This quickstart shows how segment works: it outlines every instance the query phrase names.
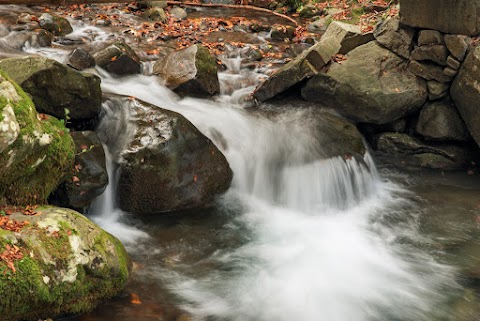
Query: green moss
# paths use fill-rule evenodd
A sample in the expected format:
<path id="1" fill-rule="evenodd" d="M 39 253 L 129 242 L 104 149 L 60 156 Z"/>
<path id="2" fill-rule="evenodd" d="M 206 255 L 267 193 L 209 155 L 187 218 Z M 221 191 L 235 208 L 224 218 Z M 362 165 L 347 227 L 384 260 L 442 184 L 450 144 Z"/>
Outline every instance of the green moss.
<path id="1" fill-rule="evenodd" d="M 212 73 L 216 74 L 217 72 L 217 66 L 215 58 L 210 54 L 209 50 L 202 46 L 197 45 L 196 63 L 197 73 L 198 74 L 212 74 Z"/>
<path id="2" fill-rule="evenodd" d="M 15 205 L 25 205 L 35 203 L 43 203 L 58 184 L 73 163 L 75 147 L 73 141 L 62 123 L 53 117 L 40 121 L 33 102 L 21 88 L 7 77 L 4 73 L 0 72 L 0 76 L 12 82 L 21 99 L 17 103 L 11 103 L 20 127 L 20 133 L 15 142 L 0 155 L 0 199 L 4 199 L 9 203 Z M 52 138 L 51 143 L 40 146 L 38 136 L 47 135 Z M 5 97 L 0 97 L 0 109 L 3 109 L 8 102 Z"/>

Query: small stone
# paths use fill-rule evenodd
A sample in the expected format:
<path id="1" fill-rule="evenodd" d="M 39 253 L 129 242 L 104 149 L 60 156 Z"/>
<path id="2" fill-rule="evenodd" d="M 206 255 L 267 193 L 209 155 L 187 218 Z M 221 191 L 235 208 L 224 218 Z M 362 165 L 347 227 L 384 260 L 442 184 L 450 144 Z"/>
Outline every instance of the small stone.
<path id="1" fill-rule="evenodd" d="M 472 40 L 470 37 L 463 35 L 445 35 L 444 40 L 445 38 L 445 43 L 452 56 L 456 58 L 459 62 L 464 60 L 469 46 Z"/>
<path id="2" fill-rule="evenodd" d="M 166 23 L 168 19 L 168 18 L 163 8 L 154 7 L 149 9 L 144 12 L 143 17 L 147 19 L 148 20 L 154 21 L 158 21 L 164 23 Z"/>
<path id="3" fill-rule="evenodd" d="M 186 19 L 188 14 L 187 13 L 183 8 L 177 7 L 175 7 L 170 10 L 170 14 L 176 19 L 178 20 L 182 20 Z"/>
<path id="4" fill-rule="evenodd" d="M 410 59 L 415 60 L 428 60 L 436 63 L 445 67 L 447 64 L 448 51 L 445 45 L 424 45 L 426 46 L 421 46 L 414 49 L 411 54 Z"/>
<path id="5" fill-rule="evenodd" d="M 422 30 L 419 32 L 418 41 L 418 45 L 420 46 L 424 45 L 439 44 L 444 44 L 444 39 L 442 33 L 438 31 L 434 30 Z"/>
<path id="6" fill-rule="evenodd" d="M 447 65 L 451 68 L 457 70 L 459 70 L 461 66 L 461 62 L 460 62 L 454 58 L 454 57 L 450 55 L 447 59 Z"/>
<path id="7" fill-rule="evenodd" d="M 95 61 L 91 55 L 85 50 L 81 48 L 75 48 L 69 56 L 67 61 L 67 65 L 71 66 L 73 68 L 81 71 L 82 70 L 95 66 Z"/>
<path id="8" fill-rule="evenodd" d="M 448 83 L 444 83 L 433 80 L 429 80 L 431 81 L 427 81 L 427 85 L 429 100 L 433 101 L 444 97 L 447 96 L 450 85 Z"/>
<path id="9" fill-rule="evenodd" d="M 18 24 L 26 24 L 30 22 L 34 19 L 35 16 L 32 15 L 27 13 L 22 13 L 18 16 L 17 23 Z"/>
<path id="10" fill-rule="evenodd" d="M 454 69 L 450 67 L 446 67 L 445 69 L 444 67 L 443 74 L 453 78 L 455 76 L 458 74 L 458 70 Z"/>
<path id="11" fill-rule="evenodd" d="M 421 63 L 417 61 L 410 61 L 408 67 L 409 71 L 418 76 L 423 78 L 427 80 L 435 80 L 439 82 L 446 83 L 451 81 L 453 77 L 444 74 L 441 66 L 435 64 L 429 63 Z"/>

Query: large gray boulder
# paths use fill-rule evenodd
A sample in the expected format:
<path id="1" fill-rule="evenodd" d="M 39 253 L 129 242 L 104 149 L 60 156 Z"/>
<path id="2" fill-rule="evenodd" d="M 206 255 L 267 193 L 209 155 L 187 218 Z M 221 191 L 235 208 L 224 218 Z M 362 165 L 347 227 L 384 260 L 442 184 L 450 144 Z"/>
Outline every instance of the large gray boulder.
<path id="1" fill-rule="evenodd" d="M 120 154 L 120 170 L 118 186 L 119 208 L 129 212 L 141 214 L 156 213 L 205 207 L 210 206 L 216 196 L 224 192 L 229 188 L 232 177 L 232 172 L 227 161 L 224 156 L 211 141 L 203 135 L 185 118 L 179 114 L 136 100 L 129 100 L 130 117 L 129 121 L 133 129 L 130 140 L 126 147 Z"/>
<path id="2" fill-rule="evenodd" d="M 451 95 L 470 133 L 477 143 L 480 146 L 480 110 L 479 106 L 480 98 L 480 89 L 479 85 L 480 73 L 480 46 L 478 46 L 469 53 L 451 87 Z"/>
<path id="3" fill-rule="evenodd" d="M 6 76 L 0 72 L 0 206 L 5 204 L 22 205 L 44 203 L 49 195 L 57 186 L 72 166 L 74 154 L 74 145 L 72 140 L 63 124 L 52 116 L 40 117 L 31 100 L 23 90 Z"/>
<path id="4" fill-rule="evenodd" d="M 367 123 L 383 124 L 392 122 L 420 108 L 426 100 L 427 92 L 425 82 L 411 73 L 406 68 L 406 62 L 398 56 L 375 42 L 371 42 L 353 50 L 347 55 L 347 59 L 340 64 L 335 62 L 327 72 L 318 74 L 309 80 L 302 90 L 302 97 L 307 100 L 319 102 L 335 109 L 346 117 L 355 121 Z"/>
<path id="5" fill-rule="evenodd" d="M 377 138 L 376 147 L 379 153 L 385 155 L 385 161 L 401 166 L 446 170 L 452 170 L 464 168 L 469 164 L 468 151 L 465 149 L 456 145 L 438 145 L 428 144 L 406 134 L 400 133 L 382 133 Z"/>
<path id="6" fill-rule="evenodd" d="M 81 123 L 83 124 L 97 118 L 101 110 L 102 94 L 100 87 L 100 78 L 95 75 L 87 73 L 80 73 L 71 68 L 61 64 L 54 60 L 43 57 L 15 57 L 15 58 L 0 59 L 0 69 L 4 71 L 28 93 L 32 98 L 38 111 L 70 122 L 74 125 Z"/>
<path id="7" fill-rule="evenodd" d="M 469 137 L 468 132 L 463 121 L 460 116 L 454 104 L 447 100 L 442 101 L 432 102 L 422 107 L 416 126 L 416 132 L 428 140 L 445 141 L 466 141 Z"/>
<path id="8" fill-rule="evenodd" d="M 126 252 L 119 240 L 101 229 L 81 214 L 71 210 L 47 206 L 34 209 L 29 216 L 13 211 L 12 215 L 0 218 L 15 222 L 16 229 L 0 229 L 0 253 L 5 254 L 0 261 L 0 291 L 1 299 L 0 311 L 2 320 L 35 320 L 60 317 L 69 314 L 76 314 L 92 310 L 100 303 L 119 294 L 123 289 L 128 279 L 130 263 Z"/>
<path id="9" fill-rule="evenodd" d="M 475 0 L 401 0 L 400 15 L 402 23 L 410 26 L 441 31 L 447 33 L 453 34 L 476 35 L 480 33 L 480 21 L 477 14 L 480 8 L 480 0 Z"/>
<path id="10" fill-rule="evenodd" d="M 163 59 L 156 62 L 153 68 L 153 72 L 164 80 L 166 86 L 183 96 L 193 96 L 204 97 L 213 95 L 219 93 L 220 89 L 217 66 L 216 60 L 205 47 L 198 45 L 194 45 L 190 47 L 179 51 L 173 52 Z"/>
<path id="11" fill-rule="evenodd" d="M 335 21 L 330 24 L 327 30 L 319 42 L 307 50 L 303 52 L 294 59 L 278 70 L 258 86 L 253 93 L 253 97 L 260 102 L 265 101 L 273 97 L 305 79 L 309 78 L 316 74 L 333 59 L 336 54 L 345 54 L 357 47 L 373 40 L 373 33 L 362 34 L 358 26 Z"/>

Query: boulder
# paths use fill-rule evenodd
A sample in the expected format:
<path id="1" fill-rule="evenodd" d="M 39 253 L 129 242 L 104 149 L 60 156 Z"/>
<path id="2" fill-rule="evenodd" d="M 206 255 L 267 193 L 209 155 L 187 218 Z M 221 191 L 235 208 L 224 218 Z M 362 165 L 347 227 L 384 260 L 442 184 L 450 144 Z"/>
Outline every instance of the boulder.
<path id="1" fill-rule="evenodd" d="M 0 228 L 0 253 L 14 253 L 8 259 L 0 260 L 0 294 L 2 301 L 0 312 L 3 320 L 43 320 L 47 318 L 55 318 L 69 314 L 76 314 L 92 310 L 100 303 L 119 294 L 123 290 L 129 275 L 130 262 L 126 252 L 119 240 L 101 229 L 83 215 L 71 210 L 47 206 L 34 209 L 35 216 L 15 212 L 7 217 L 19 226 L 15 231 Z"/>
<path id="2" fill-rule="evenodd" d="M 444 83 L 433 80 L 429 80 L 431 81 L 427 81 L 428 96 L 429 100 L 433 101 L 444 97 L 448 95 L 450 87 L 450 83 Z"/>
<path id="3" fill-rule="evenodd" d="M 211 141 L 199 132 L 189 121 L 179 114 L 136 100 L 129 100 L 130 116 L 129 122 L 133 125 L 134 130 L 130 141 L 120 154 L 120 170 L 118 186 L 118 196 L 120 209 L 137 214 L 144 214 L 174 211 L 210 206 L 216 196 L 224 192 L 229 188 L 232 177 L 232 172 L 224 156 Z"/>
<path id="4" fill-rule="evenodd" d="M 444 38 L 443 34 L 436 30 L 420 30 L 418 36 L 418 40 L 417 42 L 419 46 L 426 45 L 435 45 L 444 44 Z"/>
<path id="5" fill-rule="evenodd" d="M 408 66 L 408 70 L 412 73 L 426 80 L 434 80 L 438 82 L 446 83 L 452 81 L 453 77 L 445 74 L 443 67 L 433 63 L 426 62 L 422 62 L 411 60 Z"/>
<path id="6" fill-rule="evenodd" d="M 271 35 L 271 39 L 275 40 L 284 41 L 286 38 L 289 42 L 290 41 L 294 38 L 295 34 L 295 27 L 291 26 L 277 25 L 273 25 L 272 28 Z"/>
<path id="7" fill-rule="evenodd" d="M 186 19 L 188 15 L 185 9 L 179 7 L 175 7 L 170 10 L 170 15 L 174 17 L 177 20 L 182 20 Z"/>
<path id="8" fill-rule="evenodd" d="M 155 7 L 153 7 L 148 9 L 143 13 L 143 17 L 148 20 L 154 21 L 158 21 L 162 23 L 166 23 L 168 20 L 168 18 L 163 8 Z"/>
<path id="9" fill-rule="evenodd" d="M 67 65 L 77 70 L 81 71 L 85 69 L 90 68 L 95 66 L 95 61 L 93 57 L 85 49 L 79 48 L 75 48 L 70 54 L 67 60 Z"/>
<path id="10" fill-rule="evenodd" d="M 442 101 L 427 103 L 422 109 L 419 116 L 416 127 L 416 132 L 428 140 L 447 141 L 467 141 L 469 137 L 468 132 L 463 121 L 460 116 L 454 104 L 447 100 Z"/>
<path id="11" fill-rule="evenodd" d="M 415 138 L 403 133 L 382 133 L 377 138 L 376 148 L 380 153 L 386 156 L 385 161 L 401 166 L 446 170 L 452 170 L 464 168 L 469 164 L 468 151 L 456 145 L 435 145 L 427 144 Z"/>
<path id="12" fill-rule="evenodd" d="M 445 43 L 452 56 L 460 62 L 464 60 L 469 46 L 472 40 L 471 38 L 464 35 L 445 35 Z"/>
<path id="13" fill-rule="evenodd" d="M 477 13 L 480 8 L 480 2 L 477 0 L 458 0 L 454 1 L 448 0 L 402 0 L 400 8 L 400 14 L 401 22 L 409 26 L 437 30 L 445 33 L 471 35 L 477 35 L 480 31 L 480 22 L 477 18 Z"/>
<path id="14" fill-rule="evenodd" d="M 67 176 L 66 181 L 60 185 L 49 199 L 50 204 L 76 209 L 82 209 L 88 207 L 95 198 L 103 193 L 108 183 L 108 175 L 106 167 L 105 153 L 102 145 L 96 133 L 92 131 L 78 131 L 70 133 L 75 144 L 76 150 L 74 165 L 71 174 Z"/>
<path id="15" fill-rule="evenodd" d="M 374 30 L 373 34 L 375 38 L 381 45 L 399 55 L 402 57 L 409 59 L 413 44 L 414 29 L 405 26 L 401 26 L 398 18 L 389 17 L 383 21 L 377 24 Z"/>
<path id="16" fill-rule="evenodd" d="M 327 72 L 318 74 L 309 80 L 301 92 L 304 99 L 323 103 L 333 108 L 346 117 L 355 121 L 369 123 L 383 124 L 392 122 L 406 115 L 419 109 L 424 103 L 427 97 L 426 85 L 424 81 L 409 72 L 406 68 L 406 62 L 398 56 L 375 42 L 371 42 L 353 50 L 346 56 L 346 60 L 341 63 L 334 63 Z"/>
<path id="17" fill-rule="evenodd" d="M 253 95 L 256 100 L 261 102 L 269 99 L 282 92 L 305 79 L 309 78 L 318 73 L 320 69 L 330 62 L 333 57 L 338 53 L 345 54 L 356 47 L 364 44 L 374 39 L 372 33 L 361 34 L 359 27 L 335 21 L 330 24 L 326 32 L 319 42 L 299 55 L 294 59 L 278 70 L 256 88 Z"/>
<path id="18" fill-rule="evenodd" d="M 173 52 L 163 59 L 156 62 L 153 68 L 153 73 L 159 76 L 165 81 L 165 85 L 179 94 L 183 96 L 190 96 L 205 97 L 219 93 L 220 89 L 217 68 L 217 64 L 215 59 L 205 47 L 198 45 L 194 45 L 190 47 L 179 51 Z"/>
<path id="19" fill-rule="evenodd" d="M 63 36 L 69 34 L 74 30 L 70 24 L 67 19 L 47 13 L 43 13 L 39 18 L 39 23 L 42 28 L 50 32 L 56 36 Z"/>
<path id="20" fill-rule="evenodd" d="M 97 65 L 111 73 L 120 76 L 139 74 L 141 71 L 141 66 L 140 59 L 132 49 L 122 41 L 117 41 L 93 53 L 93 57 Z"/>
<path id="21" fill-rule="evenodd" d="M 88 127 L 93 125 L 101 110 L 102 95 L 100 87 L 100 78 L 95 75 L 87 73 L 80 73 L 54 60 L 43 57 L 33 57 L 28 57 L 8 58 L 0 60 L 0 69 L 3 70 L 13 78 L 32 98 L 38 111 L 47 114 L 63 119 L 70 123 L 72 127 Z"/>
<path id="22" fill-rule="evenodd" d="M 457 76 L 452 84 L 450 92 L 455 104 L 461 115 L 470 133 L 477 143 L 480 145 L 480 110 L 478 107 L 480 100 L 480 89 L 479 85 L 480 73 L 480 46 L 478 46 L 473 50 L 471 50 L 464 62 Z"/>
<path id="23" fill-rule="evenodd" d="M 440 65 L 445 66 L 447 65 L 447 60 L 449 53 L 445 45 L 424 45 L 426 46 L 421 46 L 414 49 L 411 53 L 410 59 L 415 60 L 426 60 L 431 61 Z"/>
<path id="24" fill-rule="evenodd" d="M 72 140 L 63 124 L 53 117 L 40 117 L 29 97 L 20 88 L 20 87 L 0 72 L 0 204 L 12 204 L 23 205 L 41 203 L 45 202 L 50 193 L 55 189 L 72 165 L 74 154 L 74 145 Z"/>

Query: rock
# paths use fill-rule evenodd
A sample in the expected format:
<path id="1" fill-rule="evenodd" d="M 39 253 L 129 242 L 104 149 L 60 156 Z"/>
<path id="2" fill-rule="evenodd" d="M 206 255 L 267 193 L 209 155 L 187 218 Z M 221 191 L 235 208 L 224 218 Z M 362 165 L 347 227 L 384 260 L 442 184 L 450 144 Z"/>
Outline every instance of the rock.
<path id="1" fill-rule="evenodd" d="M 279 69 L 255 89 L 253 95 L 256 100 L 261 102 L 269 99 L 307 78 L 309 78 L 318 73 L 320 69 L 330 62 L 333 57 L 338 53 L 346 53 L 354 48 L 355 46 L 363 44 L 372 40 L 372 34 L 361 34 L 358 26 L 353 26 L 338 22 L 332 22 L 327 31 L 318 43 L 303 52 L 294 59 Z"/>
<path id="2" fill-rule="evenodd" d="M 467 141 L 469 137 L 468 132 L 463 121 L 460 116 L 454 104 L 448 101 L 437 101 L 439 102 L 428 103 L 423 107 L 420 113 L 416 127 L 416 132 L 423 136 L 426 140 L 447 141 Z"/>
<path id="3" fill-rule="evenodd" d="M 388 50 L 383 48 L 375 42 L 371 42 L 353 50 L 347 55 L 347 59 L 340 64 L 334 63 L 327 72 L 318 74 L 309 80 L 301 92 L 303 98 L 309 101 L 321 102 L 335 109 L 347 118 L 360 122 L 380 124 L 390 123 L 418 109 L 426 101 L 427 93 L 425 82 L 406 70 L 406 62 L 400 57 Z"/>
<path id="4" fill-rule="evenodd" d="M 271 39 L 276 40 L 283 41 L 286 39 L 290 42 L 294 37 L 295 32 L 295 28 L 291 26 L 277 25 L 272 26 Z"/>
<path id="5" fill-rule="evenodd" d="M 477 143 L 480 145 L 480 115 L 478 105 L 480 98 L 480 89 L 479 85 L 480 73 L 480 46 L 478 46 L 468 54 L 457 76 L 453 82 L 450 92 L 453 99 L 470 133 Z"/>
<path id="6" fill-rule="evenodd" d="M 408 27 L 400 26 L 399 19 L 390 17 L 385 20 L 377 24 L 373 33 L 374 37 L 381 45 L 399 55 L 405 58 L 409 58 L 413 43 L 414 30 Z"/>
<path id="7" fill-rule="evenodd" d="M 218 78 L 217 65 L 216 61 L 205 47 L 198 45 L 194 45 L 190 47 L 179 51 L 173 52 L 163 59 L 156 62 L 153 68 L 153 73 L 159 76 L 165 81 L 165 85 L 179 94 L 191 96 L 204 97 L 219 93 L 220 89 Z"/>
<path id="8" fill-rule="evenodd" d="M 157 21 L 164 23 L 166 23 L 168 19 L 168 18 L 163 8 L 155 7 L 153 7 L 147 10 L 143 13 L 143 17 L 148 20 Z"/>
<path id="9" fill-rule="evenodd" d="M 433 80 L 429 80 L 431 81 L 427 81 L 427 87 L 428 91 L 429 99 L 433 101 L 434 100 L 445 97 L 447 94 L 448 96 L 448 91 L 450 87 L 450 83 L 444 83 Z"/>
<path id="10" fill-rule="evenodd" d="M 92 55 L 97 65 L 111 73 L 120 76 L 139 74 L 141 70 L 141 66 L 140 59 L 134 51 L 122 41 L 117 41 L 100 50 L 97 51 Z"/>
<path id="11" fill-rule="evenodd" d="M 165 9 L 168 6 L 167 1 L 162 1 L 162 0 L 160 1 L 145 1 L 147 6 L 151 8 L 156 7 Z"/>
<path id="12" fill-rule="evenodd" d="M 43 13 L 39 18 L 40 27 L 50 32 L 56 36 L 63 36 L 72 33 L 73 29 L 69 22 L 64 18 L 47 13 Z"/>
<path id="13" fill-rule="evenodd" d="M 67 178 L 65 182 L 60 185 L 49 199 L 50 203 L 58 206 L 76 209 L 82 209 L 88 207 L 95 198 L 103 193 L 108 183 L 108 175 L 106 167 L 105 154 L 103 147 L 96 133 L 92 131 L 78 131 L 70 133 L 75 144 L 76 150 L 75 159 L 72 173 Z"/>
<path id="14" fill-rule="evenodd" d="M 443 74 L 451 78 L 452 80 L 457 74 L 458 72 L 459 71 L 448 66 L 443 69 Z"/>
<path id="15" fill-rule="evenodd" d="M 6 76 L 0 73 L 0 173 L 0 205 L 4 204 L 23 205 L 43 203 L 60 182 L 66 173 L 71 167 L 74 155 L 74 144 L 63 124 L 53 117 L 39 117 L 32 102 L 25 92 Z"/>
<path id="16" fill-rule="evenodd" d="M 414 49 L 411 53 L 410 59 L 415 60 L 428 60 L 436 63 L 443 66 L 447 66 L 447 58 L 449 54 L 447 49 L 445 45 L 424 45 L 426 46 L 421 46 Z"/>
<path id="17" fill-rule="evenodd" d="M 448 49 L 454 58 L 461 62 L 464 60 L 469 46 L 472 40 L 471 38 L 464 35 L 445 35 L 445 43 Z"/>
<path id="18" fill-rule="evenodd" d="M 445 83 L 450 82 L 454 77 L 446 75 L 443 73 L 444 68 L 436 64 L 425 62 L 422 63 L 417 61 L 410 61 L 408 66 L 408 70 L 414 74 L 427 80 L 433 80 Z"/>
<path id="19" fill-rule="evenodd" d="M 480 6 L 479 2 L 475 0 L 458 0 L 454 1 L 446 0 L 402 0 L 400 11 L 401 22 L 406 25 L 420 28 L 437 30 L 446 33 L 456 34 L 475 35 L 480 32 L 480 24 L 477 19 L 477 11 Z"/>
<path id="20" fill-rule="evenodd" d="M 85 69 L 90 68 L 95 66 L 95 61 L 93 57 L 85 50 L 81 48 L 75 48 L 70 54 L 67 60 L 67 65 L 68 65 L 77 70 L 81 71 Z"/>
<path id="21" fill-rule="evenodd" d="M 100 228 L 82 215 L 71 210 L 44 206 L 34 210 L 41 215 L 27 216 L 16 212 L 8 218 L 21 222 L 27 221 L 31 223 L 17 232 L 0 229 L 0 253 L 10 248 L 18 253 L 17 258 L 12 259 L 15 272 L 4 261 L 0 261 L 0 294 L 2 298 L 2 320 L 43 320 L 48 317 L 55 318 L 69 314 L 76 314 L 93 310 L 98 304 L 118 294 L 123 290 L 129 275 L 130 262 L 126 252 L 120 241 Z"/>
<path id="22" fill-rule="evenodd" d="M 298 12 L 299 16 L 303 18 L 310 18 L 321 13 L 321 9 L 317 8 L 314 4 L 310 3 L 307 3 L 300 8 Z"/>
<path id="23" fill-rule="evenodd" d="M 0 60 L 0 69 L 7 73 L 28 93 L 32 96 L 36 107 L 39 112 L 45 113 L 70 122 L 73 127 L 77 126 L 84 127 L 92 126 L 99 114 L 101 109 L 102 95 L 100 87 L 100 78 L 92 74 L 78 72 L 54 60 L 43 57 L 32 57 L 9 58 Z"/>
<path id="24" fill-rule="evenodd" d="M 428 45 L 433 45 L 444 44 L 444 39 L 443 34 L 436 30 L 421 30 L 419 31 L 418 40 L 418 44 L 419 46 Z"/>
<path id="25" fill-rule="evenodd" d="M 332 20 L 331 16 L 324 16 L 326 17 L 321 17 L 308 24 L 306 28 L 308 32 L 317 33 L 323 33 L 328 27 Z"/>
<path id="26" fill-rule="evenodd" d="M 34 48 L 43 47 L 49 47 L 53 40 L 54 36 L 49 32 L 40 28 L 39 30 L 23 32 L 15 33 L 11 33 L 2 39 L 0 41 L 5 45 L 0 45 L 3 52 L 20 51 L 24 48 L 29 46 Z"/>
<path id="27" fill-rule="evenodd" d="M 447 59 L 447 65 L 451 68 L 455 70 L 459 70 L 461 66 L 461 62 L 460 62 L 453 57 L 454 56 L 449 55 Z"/>
<path id="28" fill-rule="evenodd" d="M 175 7 L 170 10 L 170 15 L 172 15 L 175 19 L 179 20 L 183 20 L 187 18 L 188 15 L 186 11 L 182 8 L 178 7 Z"/>
<path id="29" fill-rule="evenodd" d="M 179 114 L 136 100 L 130 100 L 130 121 L 134 129 L 131 140 L 120 155 L 120 175 L 118 185 L 119 204 L 121 209 L 135 214 L 147 214 L 198 208 L 209 206 L 216 196 L 224 192 L 229 188 L 232 177 L 232 172 L 224 156 L 211 141 L 200 133 L 189 121 Z"/>
<path id="30" fill-rule="evenodd" d="M 460 147 L 455 145 L 432 145 L 424 143 L 417 139 L 406 134 L 400 133 L 381 133 L 377 139 L 377 150 L 387 156 L 386 161 L 393 163 L 397 165 L 421 168 L 426 168 L 444 170 L 451 170 L 464 168 L 468 164 L 467 151 Z"/>

